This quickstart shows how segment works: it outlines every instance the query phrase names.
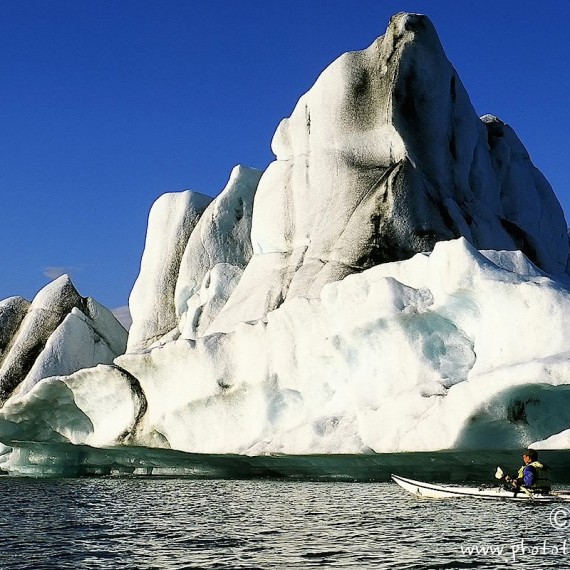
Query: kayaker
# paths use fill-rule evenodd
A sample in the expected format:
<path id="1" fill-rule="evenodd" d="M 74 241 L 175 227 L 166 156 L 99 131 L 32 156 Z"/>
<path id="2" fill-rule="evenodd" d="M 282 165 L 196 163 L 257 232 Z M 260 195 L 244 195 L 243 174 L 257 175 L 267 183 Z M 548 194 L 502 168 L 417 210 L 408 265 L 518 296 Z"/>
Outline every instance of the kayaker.
<path id="1" fill-rule="evenodd" d="M 523 487 L 534 492 L 547 493 L 551 491 L 550 479 L 548 474 L 549 468 L 538 460 L 538 452 L 533 449 L 528 449 L 523 452 L 522 457 L 524 464 L 519 470 L 516 478 L 506 477 L 507 482 L 511 483 L 516 492 Z"/>

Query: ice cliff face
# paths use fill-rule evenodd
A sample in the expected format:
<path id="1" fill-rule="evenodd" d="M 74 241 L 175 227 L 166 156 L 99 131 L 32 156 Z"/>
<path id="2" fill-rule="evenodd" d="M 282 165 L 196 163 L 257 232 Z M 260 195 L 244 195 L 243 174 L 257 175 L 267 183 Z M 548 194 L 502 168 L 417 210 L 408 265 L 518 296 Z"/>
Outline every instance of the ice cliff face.
<path id="1" fill-rule="evenodd" d="M 131 352 L 143 349 L 159 339 L 176 327 L 177 321 L 174 299 L 175 290 L 182 257 L 188 240 L 200 217 L 212 199 L 208 196 L 189 191 L 176 194 L 165 194 L 156 201 L 150 212 L 146 244 L 141 263 L 141 269 L 130 296 L 129 306 L 133 322 L 129 334 L 128 347 Z"/>
<path id="2" fill-rule="evenodd" d="M 239 280 L 252 255 L 252 249 L 250 236 L 254 195 L 261 175 L 260 171 L 239 166 L 232 171 L 228 184 L 216 199 L 197 193 L 188 191 L 162 195 L 150 211 L 146 244 L 141 264 L 141 270 L 130 297 L 130 306 L 133 322 L 129 335 L 128 352 L 134 352 L 178 338 L 182 334 L 184 338 L 193 338 L 207 330 L 208 326 L 222 308 Z"/>
<path id="3" fill-rule="evenodd" d="M 554 193 L 510 127 L 491 115 L 478 118 L 427 17 L 400 13 L 392 19 L 385 34 L 364 51 L 345 54 L 326 69 L 277 130 L 272 143 L 277 158 L 264 173 L 242 167 L 235 168 L 225 189 L 215 200 L 192 192 L 163 195 L 152 208 L 141 270 L 130 299 L 133 322 L 126 353 L 107 366 L 42 369 L 17 393 L 10 386 L 22 376 L 23 364 L 11 364 L 0 419 L 0 440 L 7 444 L 40 441 L 109 446 L 125 444 L 214 453 L 349 453 L 519 446 L 551 436 L 570 427 L 567 347 L 570 295 L 565 285 L 569 251 L 567 225 Z M 10 299 L 0 306 L 0 318 L 9 324 L 0 334 L 1 351 L 28 310 L 24 300 Z M 17 472 L 20 454 L 4 462 Z M 23 348 L 15 363 L 30 361 Z"/>

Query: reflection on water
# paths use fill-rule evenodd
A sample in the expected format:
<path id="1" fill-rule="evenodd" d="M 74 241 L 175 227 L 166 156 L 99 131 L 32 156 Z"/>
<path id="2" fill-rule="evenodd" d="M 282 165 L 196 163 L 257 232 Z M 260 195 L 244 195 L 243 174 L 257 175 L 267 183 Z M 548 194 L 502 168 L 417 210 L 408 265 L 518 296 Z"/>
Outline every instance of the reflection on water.
<path id="1" fill-rule="evenodd" d="M 227 481 L 174 478 L 21 479 L 0 477 L 0 534 L 2 541 L 0 564 L 1 569 L 84 568 L 102 569 L 139 568 L 181 569 L 186 568 L 288 568 L 317 567 L 426 569 L 435 568 L 552 568 L 570 567 L 570 545 L 567 554 L 562 551 L 564 540 L 570 537 L 562 511 L 557 519 L 560 529 L 551 524 L 553 505 L 537 505 L 469 500 L 424 500 L 414 498 L 392 483 L 298 482 L 271 480 Z M 495 553 L 469 553 L 474 548 L 495 548 Z M 525 539 L 525 556 L 515 551 Z M 544 548 L 534 554 L 532 548 Z"/>

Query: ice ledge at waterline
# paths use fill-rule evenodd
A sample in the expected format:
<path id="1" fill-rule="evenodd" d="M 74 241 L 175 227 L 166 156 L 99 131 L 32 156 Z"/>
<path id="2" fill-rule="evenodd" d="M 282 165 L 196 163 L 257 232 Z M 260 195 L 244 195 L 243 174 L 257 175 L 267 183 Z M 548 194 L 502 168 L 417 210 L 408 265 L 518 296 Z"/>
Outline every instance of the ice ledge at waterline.
<path id="1" fill-rule="evenodd" d="M 319 299 L 290 299 L 260 322 L 240 325 L 235 332 L 188 340 L 173 341 L 143 353 L 119 356 L 113 365 L 82 370 L 72 375 L 44 379 L 22 397 L 10 400 L 0 412 L 0 436 L 4 442 L 66 442 L 102 447 L 124 443 L 202 453 L 289 454 L 392 452 L 455 449 L 517 448 L 560 432 L 570 426 L 570 362 L 567 343 L 570 331 L 570 292 L 540 271 L 519 252 L 477 251 L 464 238 L 436 244 L 432 254 L 418 254 L 409 260 L 380 265 L 325 286 Z"/>
<path id="2" fill-rule="evenodd" d="M 113 360 L 124 348 L 124 340 L 115 345 L 104 326 L 96 325 L 87 303 L 60 281 L 50 310 L 28 318 L 28 303 L 16 297 L 2 303 L 0 341 L 10 363 L 1 384 L 0 439 L 4 444 L 142 446 L 208 453 L 365 453 L 522 446 L 537 440 L 562 441 L 570 425 L 568 371 L 568 237 L 563 213 L 550 187 L 511 128 L 494 116 L 477 117 L 455 69 L 448 61 L 431 22 L 425 16 L 400 14 L 393 17 L 385 34 L 364 51 L 345 54 L 327 68 L 277 129 L 271 145 L 277 157 L 264 173 L 237 166 L 217 199 L 189 191 L 161 196 L 152 208 L 140 273 L 129 300 L 133 321 L 126 354 Z M 77 358 L 44 359 L 32 376 L 30 368 L 54 327 L 65 353 Z M 4 453 L 4 465 L 15 471 L 20 453 Z M 105 358 L 92 360 L 102 340 L 112 348 Z M 69 313 L 72 326 L 62 328 L 59 319 Z M 78 341 L 80 329 L 92 344 Z M 56 363 L 74 361 L 71 368 Z"/>
<path id="3" fill-rule="evenodd" d="M 509 449 L 501 450 L 468 451 L 410 452 L 374 454 L 359 454 L 275 455 L 251 456 L 232 454 L 200 454 L 161 449 L 126 446 L 100 449 L 82 445 L 42 444 L 30 444 L 26 447 L 15 449 L 12 474 L 30 476 L 76 476 L 95 475 L 128 476 L 180 476 L 192 478 L 228 478 L 237 479 L 270 478 L 319 481 L 389 481 L 392 472 L 413 476 L 426 480 L 491 482 L 498 464 L 511 471 L 516 470 L 520 456 Z M 541 451 L 541 459 L 551 467 L 553 477 L 558 484 L 570 483 L 570 473 L 567 468 L 570 458 L 570 450 Z"/>

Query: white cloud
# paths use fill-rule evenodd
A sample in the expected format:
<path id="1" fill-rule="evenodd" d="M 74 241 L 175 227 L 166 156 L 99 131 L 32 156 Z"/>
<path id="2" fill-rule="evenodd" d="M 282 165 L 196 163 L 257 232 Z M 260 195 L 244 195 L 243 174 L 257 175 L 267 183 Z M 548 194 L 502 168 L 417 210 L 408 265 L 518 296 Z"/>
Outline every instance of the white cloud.
<path id="1" fill-rule="evenodd" d="M 111 311 L 120 323 L 124 326 L 126 330 L 130 330 L 129 329 L 132 323 L 132 318 L 128 306 L 123 306 L 112 309 Z"/>
<path id="2" fill-rule="evenodd" d="M 43 269 L 43 274 L 50 279 L 55 279 L 65 274 L 71 275 L 75 272 L 81 270 L 77 267 L 71 266 L 48 266 Z"/>

